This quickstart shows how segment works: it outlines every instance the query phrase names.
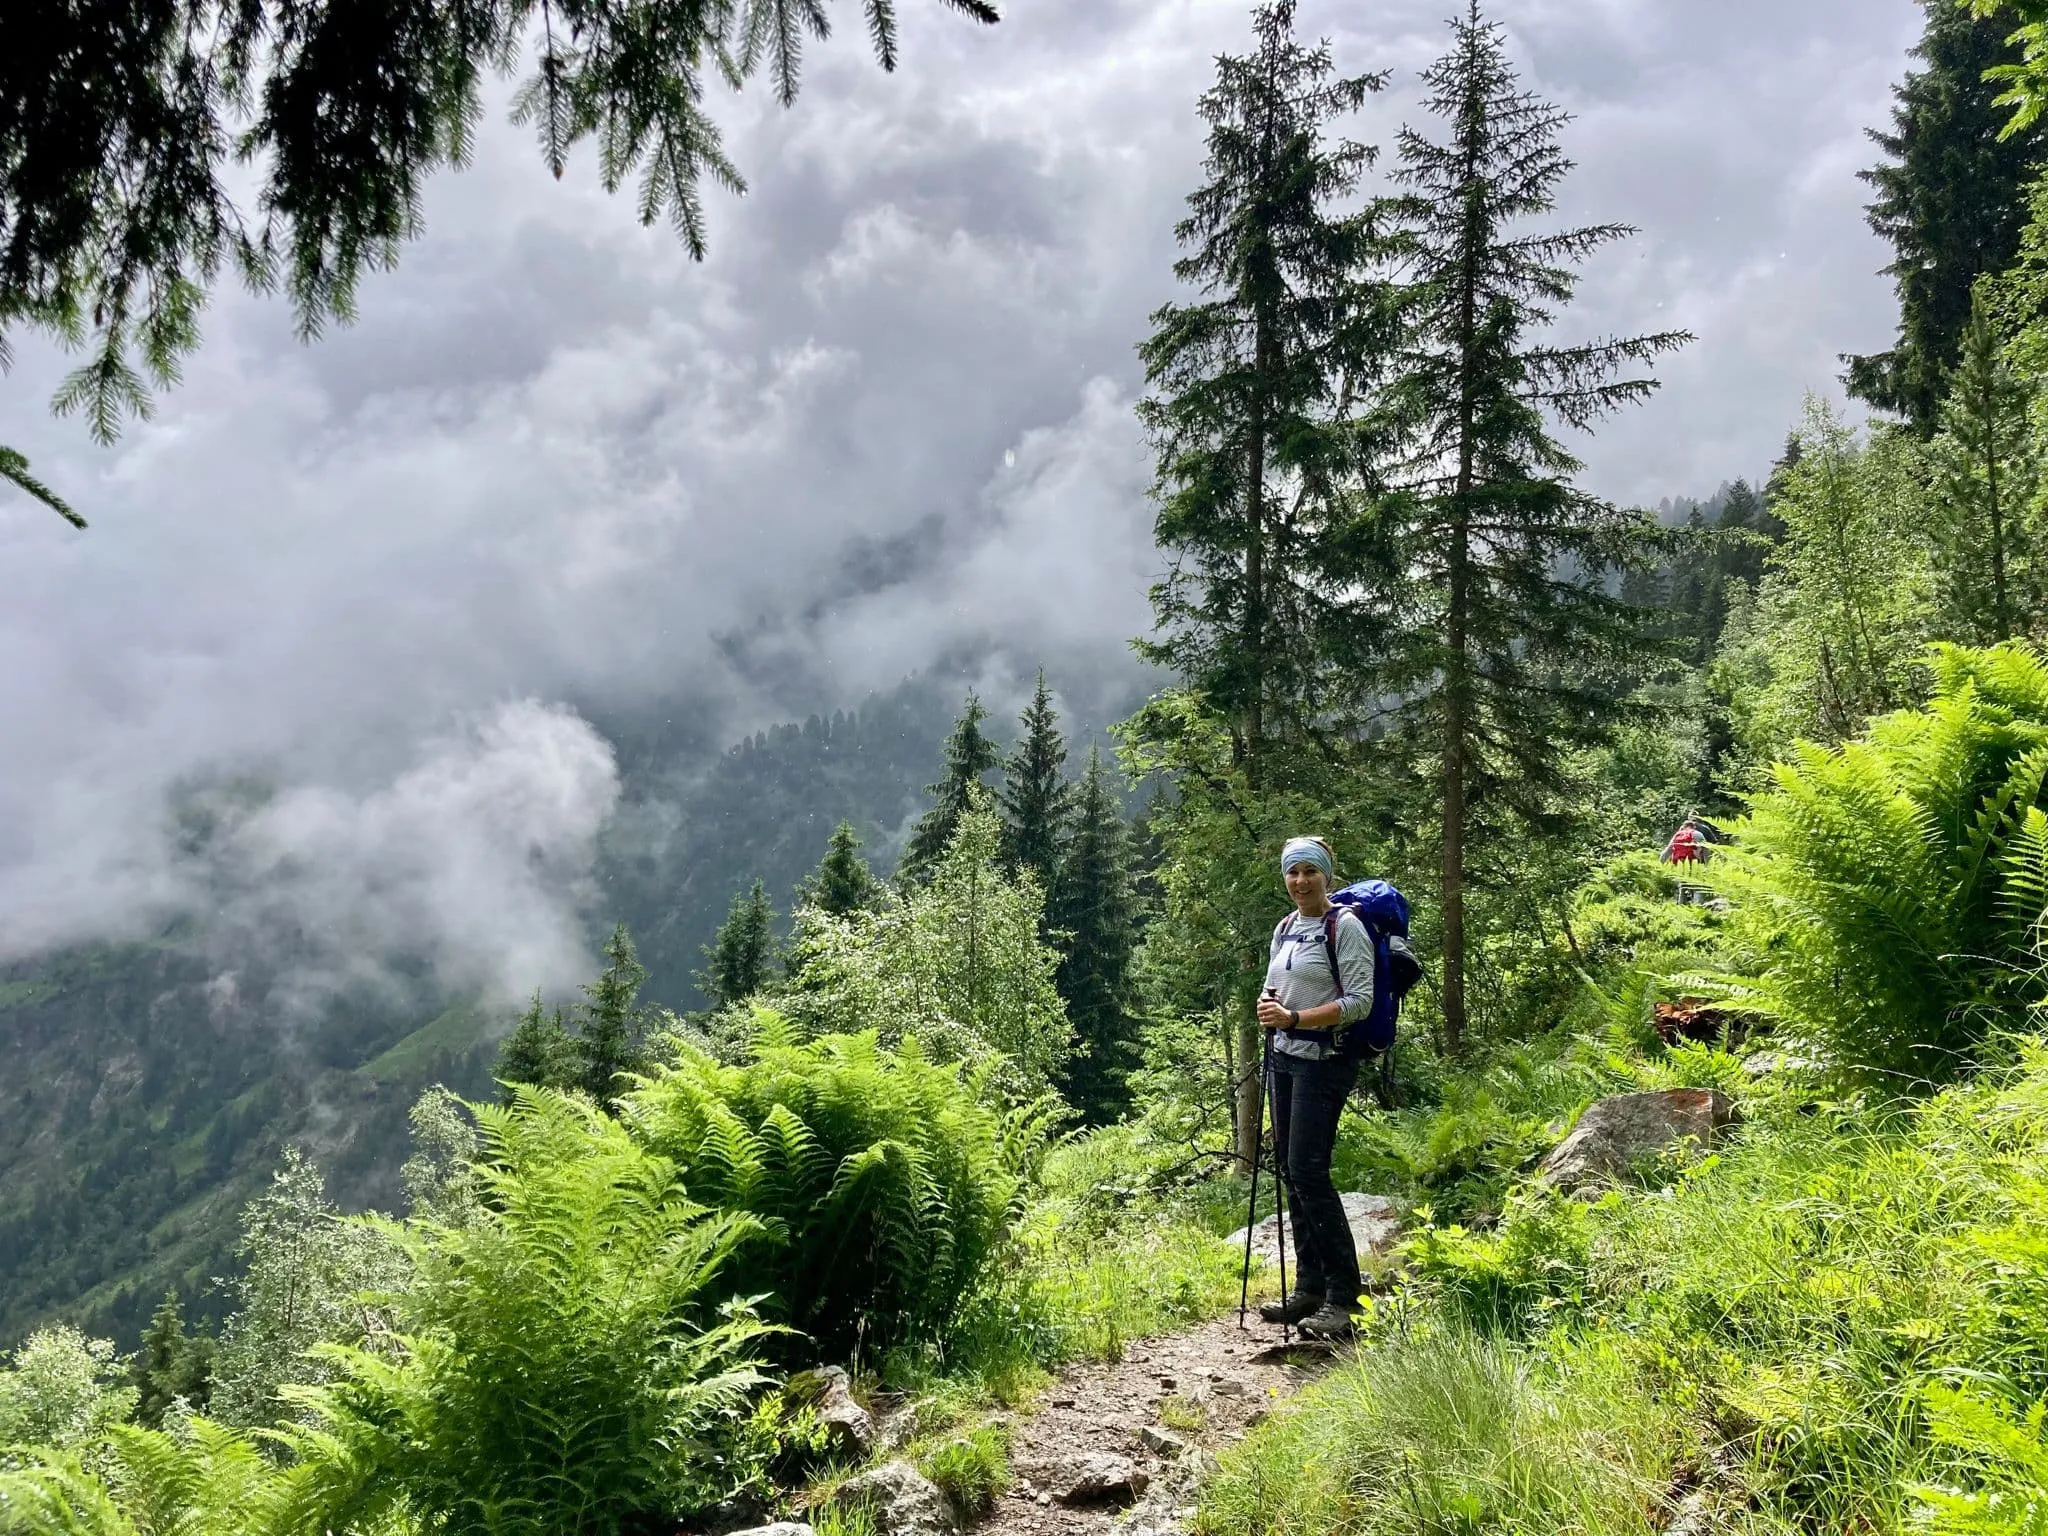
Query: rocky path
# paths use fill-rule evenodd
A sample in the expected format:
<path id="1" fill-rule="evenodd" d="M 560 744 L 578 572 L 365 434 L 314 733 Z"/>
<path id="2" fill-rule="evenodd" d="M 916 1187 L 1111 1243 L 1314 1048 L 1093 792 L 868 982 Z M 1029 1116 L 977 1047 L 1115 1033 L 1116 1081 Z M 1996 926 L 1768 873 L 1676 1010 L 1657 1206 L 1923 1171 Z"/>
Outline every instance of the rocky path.
<path id="1" fill-rule="evenodd" d="M 1182 1529 L 1204 1464 L 1330 1363 L 1326 1351 L 1283 1347 L 1280 1330 L 1251 1317 L 1240 1331 L 1234 1311 L 1228 1318 L 1132 1346 L 1119 1364 L 1074 1366 L 1026 1413 L 1011 1419 L 1014 1486 L 974 1529 L 975 1536 L 1074 1536 L 1087 1532 L 1170 1533 Z"/>

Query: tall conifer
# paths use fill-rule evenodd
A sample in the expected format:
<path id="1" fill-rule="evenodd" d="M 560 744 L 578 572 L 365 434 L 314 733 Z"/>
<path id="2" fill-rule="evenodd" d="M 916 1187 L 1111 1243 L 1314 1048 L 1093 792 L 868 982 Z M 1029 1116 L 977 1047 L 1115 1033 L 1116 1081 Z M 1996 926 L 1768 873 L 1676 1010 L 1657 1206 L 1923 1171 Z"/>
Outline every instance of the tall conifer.
<path id="1" fill-rule="evenodd" d="M 504 1085 L 508 1102 L 516 1085 L 560 1087 L 574 1086 L 582 1078 L 573 1040 L 566 1029 L 560 1009 L 544 1011 L 539 992 L 534 993 L 529 1006 L 502 1043 L 493 1075 Z"/>
<path id="2" fill-rule="evenodd" d="M 167 1411 L 180 1399 L 191 1411 L 204 1412 L 208 1404 L 216 1342 L 206 1333 L 186 1333 L 178 1293 L 172 1287 L 160 1303 L 143 1338 L 141 1349 L 130 1364 L 129 1379 L 137 1391 L 134 1421 L 150 1429 L 161 1428 Z"/>
<path id="3" fill-rule="evenodd" d="M 1048 918 L 1063 952 L 1056 979 L 1074 1029 L 1078 1050 L 1067 1066 L 1065 1096 L 1090 1124 L 1112 1121 L 1127 1101 L 1125 1082 L 1136 1056 L 1136 1027 L 1130 1011 L 1130 969 L 1136 929 L 1126 826 L 1096 749 L 1092 749 L 1075 799 L 1072 835 L 1063 852 Z"/>
<path id="4" fill-rule="evenodd" d="M 584 988 L 587 997 L 580 1035 L 576 1043 L 581 1069 L 581 1086 L 600 1104 L 608 1104 L 617 1090 L 616 1078 L 642 1066 L 642 1022 L 636 998 L 647 973 L 639 963 L 625 924 L 616 925 L 603 950 L 608 964 L 597 980 Z"/>
<path id="5" fill-rule="evenodd" d="M 1398 232 L 1405 332 L 1395 377 L 1374 414 L 1406 447 L 1401 492 L 1382 499 L 1381 519 L 1399 554 L 1375 579 L 1380 611 L 1361 640 L 1360 687 L 1389 705 L 1391 740 L 1415 759 L 1434 760 L 1442 813 L 1443 1004 L 1447 1045 L 1457 1050 L 1465 1027 L 1465 886 L 1474 839 L 1502 808 L 1540 818 L 1566 747 L 1595 733 L 1612 712 L 1611 678 L 1633 636 L 1634 611 L 1608 594 L 1602 577 L 1641 549 L 1642 521 L 1577 489 L 1569 478 L 1581 466 L 1552 433 L 1552 421 L 1580 429 L 1651 391 L 1651 381 L 1621 374 L 1690 339 L 1678 332 L 1570 346 L 1549 341 L 1550 324 L 1576 288 L 1576 267 L 1598 249 L 1634 232 L 1620 223 L 1535 233 L 1524 222 L 1549 212 L 1571 164 L 1557 142 L 1568 115 L 1520 89 L 1497 28 L 1474 1 L 1453 25 L 1453 48 L 1425 74 L 1428 108 L 1448 130 L 1443 141 L 1404 129 L 1395 180 L 1408 191 L 1382 203 L 1382 215 Z"/>
<path id="6" fill-rule="evenodd" d="M 728 1007 L 745 1001 L 759 992 L 767 983 L 774 957 L 773 911 L 763 882 L 756 879 L 747 891 L 735 895 L 727 916 L 712 943 L 704 951 L 708 965 L 698 976 L 699 985 L 719 1007 Z"/>
<path id="7" fill-rule="evenodd" d="M 1044 890 L 1052 887 L 1071 809 L 1072 792 L 1061 773 L 1068 753 L 1042 668 L 1032 700 L 1020 716 L 1022 735 L 1015 750 L 1006 762 L 999 798 L 1003 820 L 1003 853 L 1005 865 L 1013 873 L 1026 868 L 1033 872 Z"/>
<path id="8" fill-rule="evenodd" d="M 1923 38 L 1913 51 L 1922 64 L 1897 87 L 1891 128 L 1869 132 L 1887 159 L 1861 175 L 1876 191 L 1867 213 L 1871 227 L 1897 254 L 1885 271 L 1895 282 L 1900 311 L 1897 341 L 1887 353 L 1845 358 L 1850 393 L 1876 406 L 1902 414 L 1923 437 L 1936 430 L 1949 371 L 1959 362 L 1977 280 L 2011 265 L 2028 218 L 2025 189 L 2039 172 L 2048 143 L 2048 126 L 2030 121 L 2008 136 L 2000 136 L 2011 115 L 1998 101 L 2007 82 L 1985 79 L 1985 71 L 2016 63 L 2021 51 L 2007 40 L 2016 23 L 2010 15 L 1976 15 L 1953 0 L 1922 0 L 1927 17 Z"/>
<path id="9" fill-rule="evenodd" d="M 1934 495 L 1931 534 L 1937 622 L 1944 637 L 1972 644 L 1993 644 L 2026 632 L 2038 606 L 2029 522 L 2039 483 L 2039 458 L 2029 423 L 2030 390 L 2007 363 L 1980 287 L 1941 418 L 1942 431 L 1931 450 Z"/>
<path id="10" fill-rule="evenodd" d="M 980 729 L 987 712 L 977 696 L 969 692 L 962 713 L 945 743 L 943 777 L 926 788 L 935 801 L 913 830 L 900 864 L 901 877 L 921 883 L 930 879 L 949 846 L 962 816 L 972 809 L 974 792 L 983 786 L 984 777 L 1000 763 L 999 749 Z"/>
<path id="11" fill-rule="evenodd" d="M 1356 188 L 1375 151 L 1329 131 L 1384 83 L 1384 75 L 1338 76 L 1327 46 L 1307 47 L 1295 36 L 1293 0 L 1277 0 L 1254 11 L 1255 51 L 1218 59 L 1216 82 L 1198 104 L 1209 131 L 1203 181 L 1175 233 L 1184 251 L 1174 275 L 1202 297 L 1159 309 L 1140 351 L 1151 392 L 1139 406 L 1157 458 L 1156 535 L 1172 566 L 1153 594 L 1159 637 L 1145 648 L 1152 659 L 1173 667 L 1230 725 L 1236 757 L 1256 790 L 1268 774 L 1268 745 L 1309 709 L 1317 651 L 1306 632 L 1342 585 L 1344 495 L 1359 447 L 1345 409 L 1376 313 L 1361 273 L 1372 246 L 1369 219 L 1338 207 Z"/>
<path id="12" fill-rule="evenodd" d="M 870 905 L 880 886 L 860 853 L 860 840 L 850 822 L 841 821 L 831 834 L 826 852 L 817 868 L 801 887 L 800 896 L 804 902 L 836 917 L 845 917 Z"/>

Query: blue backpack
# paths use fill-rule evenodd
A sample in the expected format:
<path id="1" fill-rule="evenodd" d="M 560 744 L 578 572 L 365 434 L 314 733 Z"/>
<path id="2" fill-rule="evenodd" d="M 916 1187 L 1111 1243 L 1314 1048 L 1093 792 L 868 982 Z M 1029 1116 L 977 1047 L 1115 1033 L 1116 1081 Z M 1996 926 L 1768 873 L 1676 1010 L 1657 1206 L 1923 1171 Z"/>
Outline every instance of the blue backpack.
<path id="1" fill-rule="evenodd" d="M 1352 884 L 1330 895 L 1331 909 L 1324 917 L 1324 939 L 1332 980 L 1341 994 L 1343 988 L 1338 965 L 1336 937 L 1340 908 L 1354 912 L 1374 944 L 1374 983 L 1371 1009 L 1366 1018 L 1346 1029 L 1338 1048 L 1343 1055 L 1360 1058 L 1378 1053 L 1389 1063 L 1402 1000 L 1424 974 L 1421 965 L 1407 944 L 1411 908 L 1402 893 L 1386 880 L 1372 879 Z"/>

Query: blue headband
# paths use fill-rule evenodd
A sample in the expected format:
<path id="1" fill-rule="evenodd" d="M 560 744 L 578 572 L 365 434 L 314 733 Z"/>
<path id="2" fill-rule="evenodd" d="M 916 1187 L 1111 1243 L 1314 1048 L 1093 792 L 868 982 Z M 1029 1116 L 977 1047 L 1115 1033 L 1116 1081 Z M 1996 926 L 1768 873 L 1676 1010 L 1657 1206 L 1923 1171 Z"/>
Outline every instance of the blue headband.
<path id="1" fill-rule="evenodd" d="M 1324 873 L 1327 881 L 1334 883 L 1335 877 L 1334 864 L 1329 848 L 1318 839 L 1304 836 L 1290 839 L 1283 848 L 1281 863 L 1283 875 L 1296 866 L 1305 863 L 1315 866 Z"/>

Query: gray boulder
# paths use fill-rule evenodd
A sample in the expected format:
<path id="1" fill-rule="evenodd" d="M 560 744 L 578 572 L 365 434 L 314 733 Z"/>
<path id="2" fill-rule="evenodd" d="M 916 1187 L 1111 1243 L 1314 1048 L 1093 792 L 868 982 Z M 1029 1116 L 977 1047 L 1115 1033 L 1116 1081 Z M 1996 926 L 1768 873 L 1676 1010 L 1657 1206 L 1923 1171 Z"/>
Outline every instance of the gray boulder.
<path id="1" fill-rule="evenodd" d="M 1353 1192 L 1340 1195 L 1360 1260 L 1386 1254 L 1399 1239 L 1402 1229 L 1400 1211 L 1393 1201 L 1386 1196 Z M 1275 1264 L 1280 1259 L 1278 1215 L 1264 1219 L 1251 1230 L 1253 1254 Z M 1225 1240 L 1233 1248 L 1241 1251 L 1246 1239 L 1246 1229 L 1239 1229 Z"/>
<path id="2" fill-rule="evenodd" d="M 837 1509 L 867 1509 L 880 1536 L 948 1536 L 959 1529 L 960 1521 L 948 1498 L 908 1461 L 896 1460 L 877 1466 L 846 1481 L 833 1493 L 831 1501 Z"/>
<path id="3" fill-rule="evenodd" d="M 1739 1118 L 1734 1102 L 1716 1089 L 1683 1088 L 1619 1095 L 1599 1100 L 1587 1108 L 1570 1134 L 1543 1159 L 1539 1173 L 1559 1188 L 1571 1190 L 1612 1182 L 1641 1160 L 1690 1141 L 1703 1149 L 1714 1145 L 1724 1130 Z"/>
<path id="4" fill-rule="evenodd" d="M 787 1389 L 792 1397 L 811 1406 L 827 1434 L 833 1453 L 851 1459 L 865 1458 L 874 1448 L 877 1432 L 873 1417 L 853 1398 L 849 1376 L 843 1368 L 831 1365 L 792 1376 Z"/>

